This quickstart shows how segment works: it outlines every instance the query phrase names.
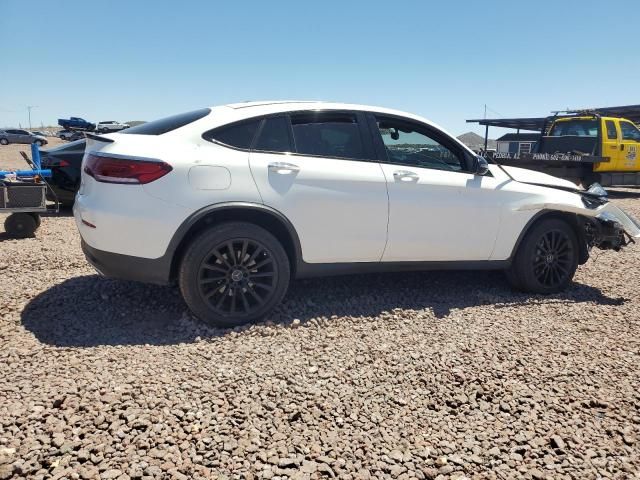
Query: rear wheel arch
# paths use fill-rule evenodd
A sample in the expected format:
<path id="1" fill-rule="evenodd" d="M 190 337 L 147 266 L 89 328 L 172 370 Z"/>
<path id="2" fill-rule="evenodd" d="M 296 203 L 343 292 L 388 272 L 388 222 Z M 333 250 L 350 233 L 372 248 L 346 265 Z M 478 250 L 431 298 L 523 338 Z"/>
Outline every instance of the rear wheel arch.
<path id="1" fill-rule="evenodd" d="M 510 259 L 513 261 L 522 242 L 533 228 L 543 220 L 555 218 L 566 222 L 573 230 L 578 240 L 579 250 L 578 261 L 579 265 L 586 263 L 589 258 L 589 251 L 585 237 L 583 217 L 577 214 L 555 210 L 542 210 L 531 218 L 522 230 L 511 253 Z"/>
<path id="2" fill-rule="evenodd" d="M 203 232 L 216 225 L 231 222 L 243 222 L 258 225 L 272 234 L 282 245 L 288 257 L 291 270 L 291 277 L 295 276 L 298 262 L 302 261 L 301 247 L 298 235 L 290 221 L 280 212 L 264 205 L 238 202 L 230 202 L 230 203 L 211 205 L 200 210 L 183 222 L 174 235 L 168 249 L 171 259 L 170 280 L 176 280 L 179 271 L 181 261 L 190 243 Z"/>

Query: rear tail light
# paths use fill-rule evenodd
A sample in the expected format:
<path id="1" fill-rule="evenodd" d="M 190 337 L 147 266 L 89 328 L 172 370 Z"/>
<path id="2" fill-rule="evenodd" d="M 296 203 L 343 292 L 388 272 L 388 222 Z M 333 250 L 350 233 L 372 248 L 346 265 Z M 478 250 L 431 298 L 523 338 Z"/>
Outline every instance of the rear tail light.
<path id="1" fill-rule="evenodd" d="M 60 160 L 58 166 L 61 167 L 67 167 L 71 164 L 65 160 Z"/>
<path id="2" fill-rule="evenodd" d="M 88 154 L 85 164 L 84 172 L 92 177 L 98 182 L 122 184 L 146 184 L 157 180 L 171 171 L 172 167 L 164 162 L 160 161 L 130 159 L 117 157 L 101 156 L 92 154 Z"/>

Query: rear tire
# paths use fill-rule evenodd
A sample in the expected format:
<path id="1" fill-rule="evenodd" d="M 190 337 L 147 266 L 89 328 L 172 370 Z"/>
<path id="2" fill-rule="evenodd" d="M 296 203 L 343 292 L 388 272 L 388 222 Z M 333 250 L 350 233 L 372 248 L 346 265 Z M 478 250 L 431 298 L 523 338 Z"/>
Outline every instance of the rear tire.
<path id="1" fill-rule="evenodd" d="M 8 139 L 4 138 L 0 139 L 0 144 L 5 146 L 9 144 L 9 143 Z"/>
<path id="2" fill-rule="evenodd" d="M 178 279 L 183 298 L 193 313 L 201 320 L 215 327 L 233 327 L 261 319 L 280 303 L 286 292 L 290 281 L 290 266 L 286 252 L 278 240 L 265 229 L 249 223 L 233 222 L 214 226 L 200 235 L 188 246 L 181 263 Z"/>
<path id="3" fill-rule="evenodd" d="M 39 225 L 39 214 L 37 218 L 31 213 L 21 213 L 14 213 L 10 215 L 5 219 L 4 226 L 6 233 L 10 236 L 16 238 L 22 238 L 33 237 Z"/>
<path id="4" fill-rule="evenodd" d="M 526 235 L 517 252 L 512 265 L 506 277 L 515 289 L 533 293 L 550 294 L 564 290 L 571 282 L 578 266 L 579 252 L 578 240 L 572 227 L 562 220 L 554 218 L 540 220 Z"/>

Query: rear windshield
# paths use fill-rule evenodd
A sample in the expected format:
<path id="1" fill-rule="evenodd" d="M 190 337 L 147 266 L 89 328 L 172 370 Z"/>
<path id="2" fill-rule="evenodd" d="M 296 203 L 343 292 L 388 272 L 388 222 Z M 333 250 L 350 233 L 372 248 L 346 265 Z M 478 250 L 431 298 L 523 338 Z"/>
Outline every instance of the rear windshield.
<path id="1" fill-rule="evenodd" d="M 558 121 L 555 123 L 550 133 L 550 136 L 570 136 L 593 137 L 597 137 L 598 133 L 598 122 L 597 118 L 592 120 L 580 120 Z"/>
<path id="2" fill-rule="evenodd" d="M 207 116 L 211 110 L 207 108 L 197 110 L 167 117 L 149 122 L 124 130 L 118 133 L 125 134 L 150 135 L 160 135 L 182 127 L 188 124 Z"/>

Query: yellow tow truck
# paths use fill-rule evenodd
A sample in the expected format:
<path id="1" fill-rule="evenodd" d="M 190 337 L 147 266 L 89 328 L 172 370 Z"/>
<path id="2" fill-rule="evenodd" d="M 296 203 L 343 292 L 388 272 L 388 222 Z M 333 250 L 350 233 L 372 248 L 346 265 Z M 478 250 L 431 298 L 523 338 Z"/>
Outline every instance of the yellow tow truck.
<path id="1" fill-rule="evenodd" d="M 600 109 L 557 112 L 552 116 L 540 118 L 467 120 L 469 122 L 477 122 L 487 127 L 491 126 L 540 131 L 540 136 L 529 153 L 512 152 L 487 152 L 488 157 L 494 159 L 497 163 L 537 170 L 587 186 L 595 182 L 599 183 L 603 186 L 640 186 L 640 130 L 631 118 L 636 122 L 640 121 L 640 106 L 610 107 Z M 627 113 L 629 117 L 619 116 L 615 113 Z"/>

